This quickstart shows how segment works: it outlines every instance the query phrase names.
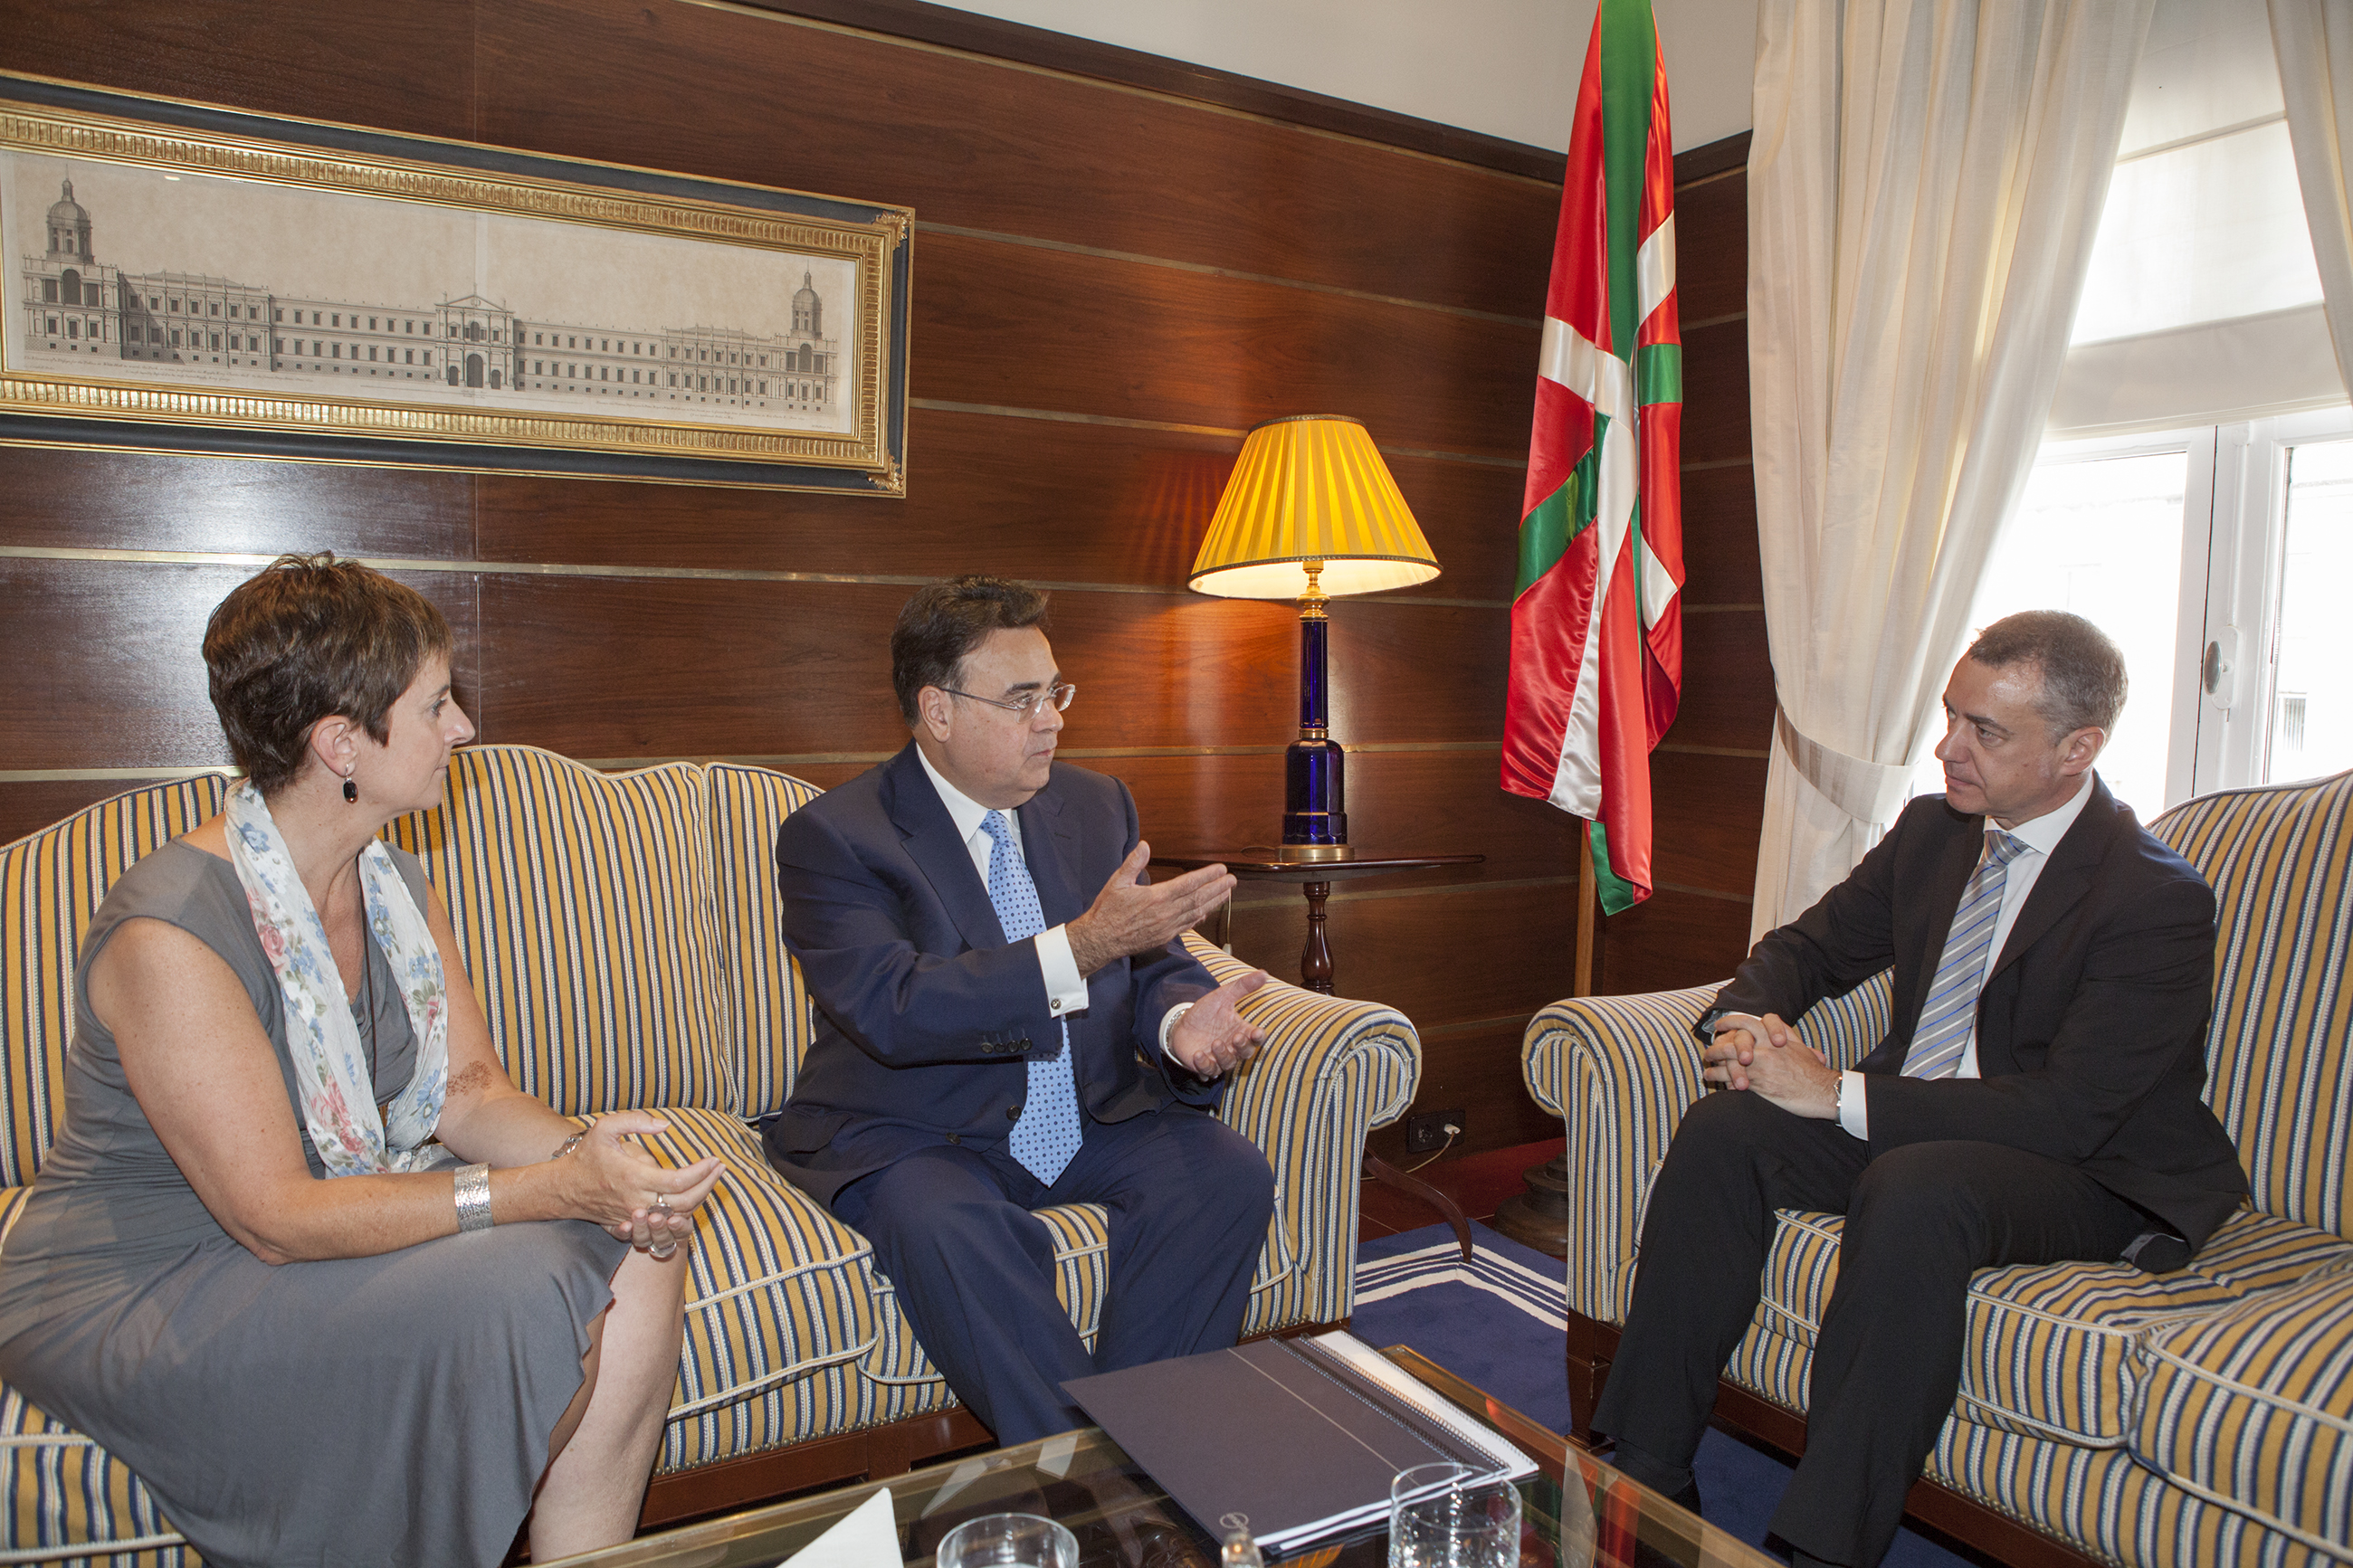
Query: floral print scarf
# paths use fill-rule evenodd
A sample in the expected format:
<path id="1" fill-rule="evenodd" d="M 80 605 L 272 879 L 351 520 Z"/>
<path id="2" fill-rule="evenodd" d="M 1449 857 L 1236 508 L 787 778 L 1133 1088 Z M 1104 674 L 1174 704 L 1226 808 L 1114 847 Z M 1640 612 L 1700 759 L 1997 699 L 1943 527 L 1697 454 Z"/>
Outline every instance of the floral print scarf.
<path id="1" fill-rule="evenodd" d="M 428 924 L 382 841 L 372 839 L 358 858 L 367 930 L 395 974 L 417 1042 L 416 1071 L 382 1117 L 375 1101 L 372 1072 L 321 920 L 259 792 L 248 781 L 230 795 L 226 810 L 232 863 L 247 898 L 259 937 L 281 988 L 288 1049 L 309 1134 L 330 1176 L 425 1169 L 438 1156 L 431 1142 L 447 1095 L 448 1002 L 440 955 Z"/>

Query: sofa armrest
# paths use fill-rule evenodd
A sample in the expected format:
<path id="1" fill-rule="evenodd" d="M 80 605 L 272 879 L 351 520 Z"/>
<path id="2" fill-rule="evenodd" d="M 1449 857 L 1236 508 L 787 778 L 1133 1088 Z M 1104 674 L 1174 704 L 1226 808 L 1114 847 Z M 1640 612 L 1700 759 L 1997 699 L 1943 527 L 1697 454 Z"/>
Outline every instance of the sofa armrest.
<path id="1" fill-rule="evenodd" d="M 1403 1014 L 1377 1004 L 1331 997 L 1271 979 L 1242 1005 L 1243 1015 L 1265 1032 L 1266 1041 L 1250 1066 L 1231 1076 L 1219 1111 L 1220 1119 L 1263 1148 L 1275 1174 L 1275 1215 L 1255 1283 L 1245 1333 L 1344 1318 L 1351 1313 L 1363 1152 L 1367 1131 L 1397 1121 L 1412 1102 L 1422 1067 L 1418 1034 Z M 1187 931 L 1187 945 L 1222 984 L 1253 968 Z"/>
<path id="2" fill-rule="evenodd" d="M 1647 1188 L 1683 1114 L 1703 1094 L 1699 1047 L 1689 1032 L 1720 987 L 1711 986 L 1640 995 L 1572 998 L 1554 1003 L 1533 1017 L 1524 1036 L 1523 1071 L 1532 1098 L 1566 1121 L 1571 1169 L 1567 1234 L 1567 1306 L 1605 1322 L 1621 1322 Z"/>

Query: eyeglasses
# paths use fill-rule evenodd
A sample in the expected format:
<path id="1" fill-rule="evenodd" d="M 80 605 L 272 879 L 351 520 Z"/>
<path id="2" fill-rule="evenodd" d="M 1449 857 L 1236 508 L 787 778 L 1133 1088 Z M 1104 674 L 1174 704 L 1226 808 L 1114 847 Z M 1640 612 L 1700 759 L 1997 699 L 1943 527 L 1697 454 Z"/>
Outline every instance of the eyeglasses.
<path id="1" fill-rule="evenodd" d="M 1015 700 L 1005 700 L 987 698 L 949 688 L 940 688 L 951 696 L 965 698 L 1017 713 L 1026 721 L 1033 719 L 1040 705 L 1050 703 L 1057 711 L 1067 710 L 1075 695 L 1075 685 L 1060 683 Z"/>

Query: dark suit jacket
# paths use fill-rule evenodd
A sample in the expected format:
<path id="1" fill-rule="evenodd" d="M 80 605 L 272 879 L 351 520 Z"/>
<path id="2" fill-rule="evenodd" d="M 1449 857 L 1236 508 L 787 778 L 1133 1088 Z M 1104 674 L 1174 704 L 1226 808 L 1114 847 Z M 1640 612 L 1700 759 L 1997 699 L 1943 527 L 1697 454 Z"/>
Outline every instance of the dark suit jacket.
<path id="1" fill-rule="evenodd" d="M 2108 1189 L 2154 1215 L 2198 1247 L 2235 1210 L 2248 1187 L 2234 1148 L 2201 1097 L 2215 940 L 2213 894 L 2194 868 L 2146 832 L 2095 777 L 2083 812 L 2050 857 L 1984 982 L 1976 1021 L 1979 1079 L 1927 1081 L 1899 1076 L 1963 890 L 1981 852 L 1985 818 L 1958 815 L 1939 796 L 1915 800 L 1852 875 L 1799 919 L 1766 936 L 1717 999 L 1715 1010 L 1797 1017 L 1893 964 L 1893 1015 L 1888 1036 L 1862 1060 L 1872 1152 L 1933 1139 L 2003 1143 L 2079 1166 Z"/>
<path id="2" fill-rule="evenodd" d="M 1008 944 L 976 866 L 912 743 L 889 762 L 832 790 L 785 819 L 775 846 L 786 939 L 818 1005 L 817 1028 L 786 1109 L 764 1128 L 764 1142 L 777 1170 L 820 1200 L 918 1148 L 955 1142 L 1002 1150 L 1026 1100 L 1028 1053 L 1058 1047 L 1062 1022 L 1051 1017 L 1035 942 Z M 1216 989 L 1207 971 L 1174 942 L 1159 952 L 1119 959 L 1088 977 L 1088 1006 L 1068 1017 L 1080 1102 L 1095 1121 L 1113 1123 L 1173 1103 L 1214 1106 L 1223 1085 L 1193 1078 L 1159 1049 L 1158 1025 L 1168 1009 Z M 1140 838 L 1134 800 L 1120 781 L 1057 762 L 1043 790 L 1018 810 L 1025 853 L 1048 928 L 1080 916 Z"/>

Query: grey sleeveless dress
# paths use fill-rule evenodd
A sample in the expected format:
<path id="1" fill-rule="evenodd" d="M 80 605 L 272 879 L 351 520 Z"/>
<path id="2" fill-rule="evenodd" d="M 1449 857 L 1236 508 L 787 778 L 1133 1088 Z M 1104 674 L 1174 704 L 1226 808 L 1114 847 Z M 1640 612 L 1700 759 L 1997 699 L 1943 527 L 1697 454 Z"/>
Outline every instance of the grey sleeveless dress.
<path id="1" fill-rule="evenodd" d="M 153 917 L 190 932 L 221 956 L 247 988 L 295 1103 L 280 995 L 231 865 L 176 841 L 143 858 L 109 891 L 79 951 L 76 1040 L 67 1058 L 64 1123 L 17 1223 L 0 1247 L 0 1375 L 37 1405 L 100 1442 L 144 1480 L 208 1564 L 498 1564 L 512 1543 L 547 1459 L 547 1436 L 579 1387 L 588 1325 L 605 1308 L 627 1245 L 585 1221 L 504 1225 L 368 1258 L 265 1265 L 221 1229 L 161 1144 L 126 1084 L 114 1040 L 86 1002 L 88 970 L 124 920 Z M 379 1101 L 398 1091 L 414 1070 L 416 1043 L 388 964 L 371 942 Z M 421 908 L 427 886 L 414 859 L 392 851 Z M 303 1151 L 315 1178 L 325 1173 L 306 1135 Z"/>

